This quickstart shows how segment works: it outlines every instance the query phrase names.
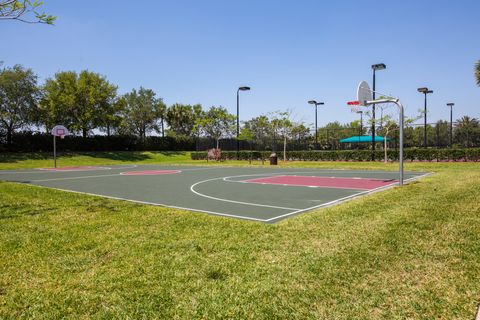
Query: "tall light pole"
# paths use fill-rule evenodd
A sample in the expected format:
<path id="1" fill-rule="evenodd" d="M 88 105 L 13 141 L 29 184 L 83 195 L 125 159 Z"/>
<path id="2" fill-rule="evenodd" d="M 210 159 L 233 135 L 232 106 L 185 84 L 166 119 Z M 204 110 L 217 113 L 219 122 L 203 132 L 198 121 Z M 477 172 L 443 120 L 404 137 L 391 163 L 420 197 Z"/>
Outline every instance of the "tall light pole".
<path id="1" fill-rule="evenodd" d="M 374 64 L 371 66 L 373 71 L 373 86 L 372 99 L 375 100 L 376 80 L 376 71 L 378 70 L 382 70 L 386 69 L 386 65 L 383 63 L 377 63 L 379 64 Z M 372 155 L 372 161 L 376 160 L 375 159 L 375 108 L 375 104 L 372 104 Z"/>
<path id="2" fill-rule="evenodd" d="M 315 105 L 315 149 L 319 148 L 318 147 L 318 136 L 317 115 L 317 106 L 320 105 L 324 105 L 324 102 L 318 102 L 314 100 L 311 100 L 307 103 Z"/>
<path id="3" fill-rule="evenodd" d="M 447 103 L 447 107 L 448 105 L 450 108 L 450 148 L 452 148 L 453 144 L 453 124 L 452 126 L 453 120 L 453 113 L 452 108 L 454 105 L 454 103 Z"/>
<path id="4" fill-rule="evenodd" d="M 242 91 L 249 91 L 251 87 L 245 86 L 241 87 L 240 86 L 237 90 L 237 119 L 236 133 L 237 147 L 236 149 L 237 153 L 236 158 L 237 156 L 237 160 L 239 160 L 239 92 Z"/>
<path id="5" fill-rule="evenodd" d="M 361 120 L 360 125 L 360 131 L 362 136 L 363 134 L 363 111 L 362 110 L 358 111 L 355 113 L 360 114 L 361 119 L 359 120 Z"/>
<path id="6" fill-rule="evenodd" d="M 423 93 L 425 98 L 424 99 L 424 148 L 427 148 L 427 94 L 430 94 L 434 92 L 426 87 L 422 87 L 417 89 L 418 92 Z"/>

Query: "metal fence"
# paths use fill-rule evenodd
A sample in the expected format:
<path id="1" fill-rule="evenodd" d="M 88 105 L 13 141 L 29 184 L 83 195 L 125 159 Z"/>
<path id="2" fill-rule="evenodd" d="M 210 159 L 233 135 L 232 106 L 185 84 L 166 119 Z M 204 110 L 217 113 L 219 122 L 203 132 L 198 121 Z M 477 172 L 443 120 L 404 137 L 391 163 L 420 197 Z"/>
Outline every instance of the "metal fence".
<path id="1" fill-rule="evenodd" d="M 408 148 L 448 148 L 452 147 L 467 148 L 480 147 L 480 127 L 474 126 L 464 126 L 459 123 L 453 123 L 441 122 L 427 124 L 426 131 L 424 124 L 412 124 L 405 127 L 404 134 L 404 146 Z M 371 135 L 370 128 L 350 127 L 344 127 L 340 128 L 320 128 L 317 133 L 317 140 L 314 134 L 305 137 L 287 140 L 287 150 L 293 151 L 306 150 L 367 150 L 372 148 L 372 143 L 340 143 L 340 140 L 348 137 L 362 135 Z M 279 151 L 283 150 L 283 141 L 282 137 L 270 137 L 251 141 L 239 141 L 239 150 L 245 150 L 266 151 L 264 150 Z M 380 126 L 376 126 L 376 134 L 382 137 L 386 135 L 389 139 L 387 143 L 387 148 L 398 148 L 399 136 L 399 130 L 395 127 L 387 128 Z M 216 147 L 216 142 L 212 139 L 203 137 L 196 140 L 196 151 L 202 151 Z M 236 150 L 237 146 L 236 138 L 220 139 L 219 146 L 222 150 L 231 151 Z M 383 142 L 378 142 L 375 147 L 379 149 L 383 148 Z"/>

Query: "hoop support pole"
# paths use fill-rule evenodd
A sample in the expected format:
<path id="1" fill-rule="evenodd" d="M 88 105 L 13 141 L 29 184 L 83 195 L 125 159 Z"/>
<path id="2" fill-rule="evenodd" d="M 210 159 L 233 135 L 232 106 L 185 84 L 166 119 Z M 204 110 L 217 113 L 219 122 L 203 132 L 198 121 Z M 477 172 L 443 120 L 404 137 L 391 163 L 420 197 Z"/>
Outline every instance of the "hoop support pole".
<path id="1" fill-rule="evenodd" d="M 399 159 L 399 186 L 403 186 L 404 176 L 404 167 L 403 163 L 404 147 L 404 108 L 402 104 L 399 99 L 389 98 L 391 99 L 383 99 L 368 101 L 367 100 L 366 105 L 392 103 L 396 104 L 399 109 L 399 123 L 400 129 L 399 136 L 400 134 Z"/>
<path id="2" fill-rule="evenodd" d="M 57 166 L 56 161 L 56 137 L 54 134 L 53 138 L 54 154 L 54 168 L 58 167 Z"/>

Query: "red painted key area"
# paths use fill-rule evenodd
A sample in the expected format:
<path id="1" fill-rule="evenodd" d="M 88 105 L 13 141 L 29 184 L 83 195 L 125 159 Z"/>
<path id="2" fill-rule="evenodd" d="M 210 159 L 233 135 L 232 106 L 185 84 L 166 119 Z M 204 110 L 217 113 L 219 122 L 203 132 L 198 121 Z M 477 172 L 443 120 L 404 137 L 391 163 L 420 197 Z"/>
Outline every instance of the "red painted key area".
<path id="1" fill-rule="evenodd" d="M 327 177 L 296 176 L 295 176 L 281 175 L 283 176 L 277 176 L 253 179 L 242 181 L 249 183 L 268 184 L 283 185 L 296 186 L 319 187 L 354 189 L 369 190 L 385 186 L 391 185 L 397 182 L 396 180 L 384 180 L 364 178 L 349 178 Z"/>

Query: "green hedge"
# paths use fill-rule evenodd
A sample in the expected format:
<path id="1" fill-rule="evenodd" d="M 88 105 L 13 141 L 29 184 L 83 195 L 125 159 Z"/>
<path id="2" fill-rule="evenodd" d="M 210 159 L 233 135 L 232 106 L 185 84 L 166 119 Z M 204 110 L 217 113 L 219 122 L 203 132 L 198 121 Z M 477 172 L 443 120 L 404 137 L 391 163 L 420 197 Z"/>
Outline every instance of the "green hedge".
<path id="1" fill-rule="evenodd" d="M 404 161 L 480 161 L 480 148 L 472 148 L 468 149 L 404 149 Z M 287 151 L 287 156 L 288 160 L 306 161 L 371 161 L 371 150 L 338 150 L 336 151 Z M 239 158 L 243 160 L 251 159 L 255 160 L 268 159 L 271 153 L 270 151 L 239 151 Z M 222 160 L 236 159 L 237 155 L 236 151 L 222 151 Z M 201 152 L 192 152 L 191 155 L 192 160 L 205 160 L 207 155 L 206 151 Z M 387 154 L 390 161 L 397 161 L 399 156 L 398 150 L 389 150 Z M 375 161 L 381 161 L 384 159 L 384 152 L 378 149 L 375 153 Z M 283 152 L 277 152 L 279 159 L 283 159 Z"/>
<path id="2" fill-rule="evenodd" d="M 111 136 L 89 136 L 85 138 L 78 136 L 68 136 L 63 139 L 57 139 L 57 146 L 58 150 L 72 152 L 119 151 L 190 151 L 196 149 L 194 138 L 179 138 L 169 137 L 149 136 L 142 140 L 136 136 L 122 135 L 113 135 Z M 12 144 L 8 146 L 5 141 L 0 138 L 0 152 L 8 151 L 11 152 L 48 152 L 52 150 L 53 146 L 53 139 L 51 135 L 43 133 L 20 132 L 13 135 Z"/>

